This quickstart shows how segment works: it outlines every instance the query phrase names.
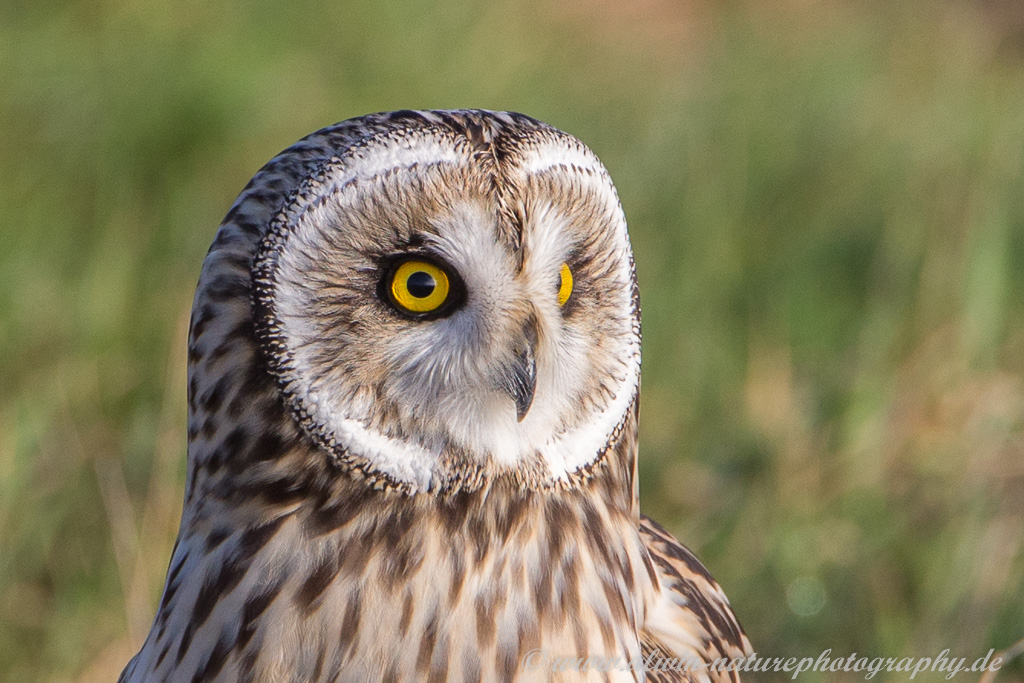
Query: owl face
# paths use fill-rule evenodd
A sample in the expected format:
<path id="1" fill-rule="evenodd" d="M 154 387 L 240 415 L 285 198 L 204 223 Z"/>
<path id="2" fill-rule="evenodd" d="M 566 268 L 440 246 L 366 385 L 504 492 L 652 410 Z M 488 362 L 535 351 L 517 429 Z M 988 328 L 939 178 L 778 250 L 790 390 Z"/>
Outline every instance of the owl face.
<path id="1" fill-rule="evenodd" d="M 413 490 L 427 491 L 457 483 L 467 486 L 506 472 L 537 486 L 565 480 L 598 458 L 629 411 L 639 384 L 639 312 L 625 221 L 614 187 L 599 160 L 579 141 L 542 124 L 512 132 L 486 125 L 464 130 L 427 122 L 369 135 L 320 167 L 298 187 L 263 239 L 253 266 L 256 327 L 265 357 L 296 417 L 308 434 L 332 454 Z"/>

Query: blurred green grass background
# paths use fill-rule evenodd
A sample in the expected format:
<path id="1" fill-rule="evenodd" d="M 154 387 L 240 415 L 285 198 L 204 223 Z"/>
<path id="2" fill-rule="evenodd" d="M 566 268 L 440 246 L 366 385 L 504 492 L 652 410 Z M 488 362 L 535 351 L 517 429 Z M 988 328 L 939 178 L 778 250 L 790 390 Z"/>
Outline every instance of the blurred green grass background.
<path id="1" fill-rule="evenodd" d="M 642 506 L 698 552 L 726 588 L 759 653 L 773 655 L 933 656 L 946 647 L 969 661 L 1024 636 L 1024 12 L 1011 1 L 673 2 L 669 0 L 486 3 L 464 0 L 327 2 L 47 1 L 0 4 L 0 611 L 0 680 L 112 681 L 149 628 L 181 512 L 185 449 L 184 345 L 188 310 L 203 255 L 234 196 L 264 161 L 308 132 L 347 117 L 386 109 L 473 107 L 524 111 L 577 135 L 600 155 L 615 178 L 631 225 L 644 307 L 644 383 L 641 464 Z M 862 680 L 861 674 L 804 675 L 801 680 Z M 1000 681 L 1024 681 L 1019 661 L 1001 672 Z"/>

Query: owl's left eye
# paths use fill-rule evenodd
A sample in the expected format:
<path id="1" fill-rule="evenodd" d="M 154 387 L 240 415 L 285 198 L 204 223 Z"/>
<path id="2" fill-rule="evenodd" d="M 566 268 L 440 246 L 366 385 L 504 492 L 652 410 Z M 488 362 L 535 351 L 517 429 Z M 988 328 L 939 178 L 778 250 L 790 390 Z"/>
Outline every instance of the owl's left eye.
<path id="1" fill-rule="evenodd" d="M 457 277 L 451 277 L 445 268 L 431 261 L 421 258 L 413 257 L 398 262 L 388 269 L 382 284 L 388 299 L 393 306 L 404 313 L 417 316 L 443 312 L 447 304 L 453 303 L 454 294 L 459 285 Z"/>
<path id="2" fill-rule="evenodd" d="M 564 306 L 571 296 L 573 289 L 573 278 L 572 273 L 567 263 L 563 263 L 560 270 L 559 288 L 558 290 L 557 299 L 560 306 Z"/>

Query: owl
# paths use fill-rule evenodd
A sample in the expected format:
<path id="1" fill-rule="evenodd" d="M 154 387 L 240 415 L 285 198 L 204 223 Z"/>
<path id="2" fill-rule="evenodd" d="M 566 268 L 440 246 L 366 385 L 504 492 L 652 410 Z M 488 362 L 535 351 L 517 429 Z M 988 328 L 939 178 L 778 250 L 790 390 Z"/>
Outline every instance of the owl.
<path id="1" fill-rule="evenodd" d="M 640 365 L 640 307 L 624 214 L 608 172 L 588 147 L 569 135 L 522 114 L 473 111 L 396 111 L 352 119 L 313 133 L 270 161 L 244 188 L 220 227 L 202 269 L 191 317 L 188 351 L 188 470 L 181 526 L 152 630 L 120 681 L 736 681 L 736 664 L 752 649 L 723 592 L 695 556 L 639 511 L 636 467 Z"/>

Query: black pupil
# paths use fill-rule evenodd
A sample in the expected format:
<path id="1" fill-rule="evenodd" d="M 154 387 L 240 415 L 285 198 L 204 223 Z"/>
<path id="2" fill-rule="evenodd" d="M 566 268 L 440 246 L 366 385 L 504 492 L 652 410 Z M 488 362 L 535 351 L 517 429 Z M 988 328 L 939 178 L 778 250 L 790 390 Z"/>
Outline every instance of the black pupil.
<path id="1" fill-rule="evenodd" d="M 434 291 L 436 284 L 433 276 L 426 272 L 422 271 L 416 271 L 409 276 L 406 285 L 407 290 L 413 297 L 420 298 L 426 298 Z"/>

